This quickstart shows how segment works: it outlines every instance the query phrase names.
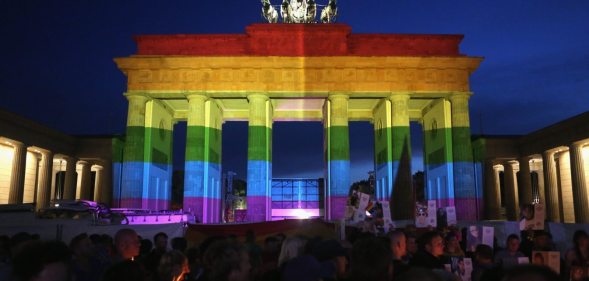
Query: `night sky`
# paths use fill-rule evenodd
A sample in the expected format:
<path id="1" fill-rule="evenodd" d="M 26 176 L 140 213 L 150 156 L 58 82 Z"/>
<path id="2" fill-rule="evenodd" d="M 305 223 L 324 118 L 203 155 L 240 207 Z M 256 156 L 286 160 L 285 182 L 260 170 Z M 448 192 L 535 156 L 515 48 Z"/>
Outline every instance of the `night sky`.
<path id="1" fill-rule="evenodd" d="M 122 94 L 126 89 L 126 78 L 116 67 L 113 58 L 129 56 L 136 51 L 132 36 L 140 34 L 211 33 L 243 33 L 246 25 L 261 21 L 259 0 L 193 1 L 111 1 L 70 0 L 34 1 L 0 0 L 0 50 L 2 61 L 0 65 L 0 107 L 68 134 L 85 135 L 123 134 L 125 130 L 127 102 Z M 470 110 L 472 132 L 476 134 L 524 134 L 589 110 L 589 1 L 491 0 L 422 1 L 362 0 L 339 0 L 339 22 L 349 24 L 355 33 L 401 33 L 464 34 L 461 53 L 486 58 L 471 78 L 472 97 Z M 322 177 L 322 125 L 318 122 L 274 123 L 274 177 Z M 243 122 L 227 122 L 224 127 L 223 160 L 224 170 L 235 170 L 239 177 L 245 178 L 247 141 L 247 124 Z M 372 126 L 367 122 L 354 122 L 350 124 L 351 142 L 352 180 L 365 178 L 372 165 Z M 421 135 L 419 125 L 413 128 L 413 169 L 421 169 Z M 175 169 L 182 169 L 182 154 L 176 152 Z M 177 140 L 183 137 L 182 125 L 178 126 Z"/>

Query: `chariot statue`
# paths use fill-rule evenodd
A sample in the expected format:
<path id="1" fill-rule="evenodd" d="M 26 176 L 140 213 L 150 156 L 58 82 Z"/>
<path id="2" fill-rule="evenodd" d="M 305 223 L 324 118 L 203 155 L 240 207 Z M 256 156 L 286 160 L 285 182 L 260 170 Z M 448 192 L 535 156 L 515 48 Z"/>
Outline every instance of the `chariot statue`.
<path id="1" fill-rule="evenodd" d="M 317 7 L 319 6 L 323 7 L 320 18 L 321 22 L 326 23 L 336 22 L 335 21 L 337 14 L 337 7 L 336 0 L 329 0 L 328 5 L 318 5 L 315 0 L 283 0 L 280 6 L 275 6 L 271 4 L 270 0 L 261 0 L 262 4 L 262 17 L 269 23 L 278 23 L 278 7 L 280 10 L 280 16 L 283 23 L 317 23 Z"/>

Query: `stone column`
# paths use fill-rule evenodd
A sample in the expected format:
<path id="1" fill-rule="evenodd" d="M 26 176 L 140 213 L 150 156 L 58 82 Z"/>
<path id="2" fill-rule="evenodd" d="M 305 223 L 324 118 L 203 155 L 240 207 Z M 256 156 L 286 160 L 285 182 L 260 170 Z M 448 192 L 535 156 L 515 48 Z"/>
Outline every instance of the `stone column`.
<path id="1" fill-rule="evenodd" d="M 515 162 L 510 161 L 504 162 L 504 177 L 506 192 L 506 214 L 507 220 L 513 221 L 517 221 L 519 217 L 519 206 L 518 189 L 516 177 L 516 173 L 514 169 Z"/>
<path id="2" fill-rule="evenodd" d="M 14 148 L 14 154 L 12 164 L 12 169 L 8 201 L 9 204 L 23 204 L 24 188 L 24 184 L 26 168 L 26 164 L 27 148 L 23 143 L 12 141 L 12 144 Z"/>
<path id="3" fill-rule="evenodd" d="M 348 116 L 348 96 L 344 94 L 330 94 L 326 104 L 324 125 L 325 129 L 324 142 L 324 146 L 327 166 L 326 175 L 326 181 L 325 216 L 326 220 L 338 220 L 344 217 L 350 183 L 349 139 Z"/>
<path id="4" fill-rule="evenodd" d="M 485 171 L 484 175 L 485 179 L 485 193 L 486 201 L 485 199 L 486 210 L 487 214 L 486 215 L 488 220 L 497 220 L 501 218 L 500 192 L 498 189 L 499 185 L 498 180 L 497 173 L 494 168 L 493 161 L 489 160 L 485 162 Z"/>
<path id="5" fill-rule="evenodd" d="M 96 173 L 94 187 L 93 201 L 99 202 L 103 203 L 104 201 L 102 194 L 104 188 L 103 179 L 103 167 L 101 166 L 94 166 L 94 169 Z"/>
<path id="6" fill-rule="evenodd" d="M 113 188 L 112 190 L 113 182 L 113 166 L 111 161 L 104 160 L 102 168 L 101 175 L 102 186 L 100 195 L 101 203 L 106 203 L 109 207 L 112 206 L 113 196 Z"/>
<path id="7" fill-rule="evenodd" d="M 198 221 L 204 223 L 215 223 L 220 222 L 220 202 L 221 198 L 219 186 L 221 181 L 221 160 L 222 138 L 222 127 L 223 119 L 222 112 L 214 99 L 210 99 L 204 94 L 194 93 L 187 96 L 189 103 L 185 164 L 184 197 L 184 210 L 190 209 L 195 215 Z"/>
<path id="8" fill-rule="evenodd" d="M 80 194 L 80 199 L 85 200 L 93 200 L 93 194 L 91 194 L 91 164 L 85 161 L 79 161 L 78 164 L 81 165 L 81 169 Z"/>
<path id="9" fill-rule="evenodd" d="M 497 195 L 496 193 L 499 209 L 500 209 L 503 204 L 501 194 L 501 187 L 500 178 L 501 166 L 499 165 L 495 165 L 493 169 L 494 169 L 494 175 L 495 189 L 497 193 Z M 501 213 L 500 211 L 499 214 Z"/>
<path id="10" fill-rule="evenodd" d="M 389 97 L 392 109 L 392 155 L 393 173 L 392 208 L 393 206 L 392 214 L 394 219 L 410 219 L 414 217 L 414 206 L 412 182 L 411 167 L 411 152 L 410 129 L 410 122 L 408 110 L 409 95 L 404 93 L 395 93 Z"/>
<path id="11" fill-rule="evenodd" d="M 574 205 L 575 221 L 577 223 L 589 223 L 589 204 L 585 174 L 583 154 L 582 151 L 582 144 L 575 143 L 569 146 L 570 161 L 572 181 L 572 188 Z"/>
<path id="12" fill-rule="evenodd" d="M 554 157 L 555 151 L 545 151 L 542 155 L 543 160 L 544 184 L 544 188 L 546 205 L 546 218 L 553 222 L 560 222 L 560 217 L 559 204 L 558 197 L 559 199 L 557 180 L 557 174 Z"/>
<path id="13" fill-rule="evenodd" d="M 53 169 L 53 152 L 49 151 L 41 151 L 42 156 L 39 175 L 37 191 L 36 200 L 36 208 L 37 210 L 48 207 L 50 202 L 51 196 L 52 171 Z"/>
<path id="14" fill-rule="evenodd" d="M 142 208 L 142 200 L 144 184 L 145 146 L 145 123 L 146 105 L 148 97 L 138 94 L 126 94 L 129 104 L 127 122 L 127 127 L 123 157 L 122 179 L 120 207 L 125 208 Z"/>
<path id="15" fill-rule="evenodd" d="M 247 193 L 247 217 L 248 221 L 253 222 L 266 221 L 271 220 L 271 191 L 272 169 L 272 119 L 273 113 L 272 106 L 268 97 L 264 94 L 252 94 L 248 96 L 249 106 L 248 148 Z"/>
<path id="16" fill-rule="evenodd" d="M 469 93 L 455 93 L 450 96 L 452 121 L 452 147 L 453 167 L 454 189 L 456 211 L 458 220 L 478 220 L 481 216 L 481 209 L 478 207 L 482 205 L 482 198 L 477 197 L 474 172 L 473 155 L 471 139 L 468 102 L 470 95 Z"/>
<path id="17" fill-rule="evenodd" d="M 66 170 L 64 188 L 64 192 L 63 199 L 68 200 L 75 200 L 76 194 L 77 183 L 76 176 L 76 167 L 77 159 L 73 157 L 66 157 Z"/>
<path id="18" fill-rule="evenodd" d="M 530 157 L 524 156 L 519 159 L 520 174 L 521 182 L 521 186 L 518 186 L 518 188 L 522 197 L 520 201 L 523 204 L 532 204 L 533 198 L 532 189 L 531 176 L 531 172 L 529 163 Z"/>

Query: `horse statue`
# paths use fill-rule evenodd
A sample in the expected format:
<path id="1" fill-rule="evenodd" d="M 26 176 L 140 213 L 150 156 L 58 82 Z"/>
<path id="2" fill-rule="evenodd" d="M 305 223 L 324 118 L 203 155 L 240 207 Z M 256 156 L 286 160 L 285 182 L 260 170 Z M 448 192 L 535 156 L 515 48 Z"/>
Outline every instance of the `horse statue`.
<path id="1" fill-rule="evenodd" d="M 317 13 L 317 5 L 315 0 L 283 0 L 281 7 L 281 14 L 283 23 L 314 23 L 316 22 L 315 18 Z"/>
<path id="2" fill-rule="evenodd" d="M 306 18 L 305 22 L 308 23 L 315 23 L 316 21 L 316 17 L 317 5 L 315 1 L 316 0 L 307 0 L 307 5 Z"/>
<path id="3" fill-rule="evenodd" d="M 292 21 L 292 16 L 291 18 L 292 11 L 291 6 L 289 0 L 283 0 L 282 4 L 281 5 L 281 15 L 283 23 L 291 23 Z"/>
<path id="4" fill-rule="evenodd" d="M 271 5 L 270 0 L 261 0 L 262 4 L 262 17 L 268 21 L 268 23 L 277 23 L 278 19 L 278 13 L 275 8 Z"/>
<path id="5" fill-rule="evenodd" d="M 335 22 L 337 15 L 337 0 L 329 0 L 329 2 L 327 6 L 325 6 L 321 12 L 321 17 L 320 15 L 321 22 L 326 23 L 328 23 Z"/>

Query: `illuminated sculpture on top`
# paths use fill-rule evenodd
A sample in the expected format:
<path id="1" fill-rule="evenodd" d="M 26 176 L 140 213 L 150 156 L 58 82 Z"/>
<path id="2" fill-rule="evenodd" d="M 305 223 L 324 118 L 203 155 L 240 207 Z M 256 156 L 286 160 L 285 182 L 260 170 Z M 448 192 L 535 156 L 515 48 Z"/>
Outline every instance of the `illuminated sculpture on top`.
<path id="1" fill-rule="evenodd" d="M 316 23 L 317 7 L 315 0 L 284 0 L 280 6 L 280 13 L 283 23 Z M 329 0 L 328 4 L 322 9 L 320 16 L 321 22 L 326 23 L 336 22 L 337 10 L 336 0 Z M 261 0 L 262 4 L 262 15 L 265 20 L 270 23 L 278 23 L 278 14 L 277 10 L 270 2 L 270 0 Z"/>

